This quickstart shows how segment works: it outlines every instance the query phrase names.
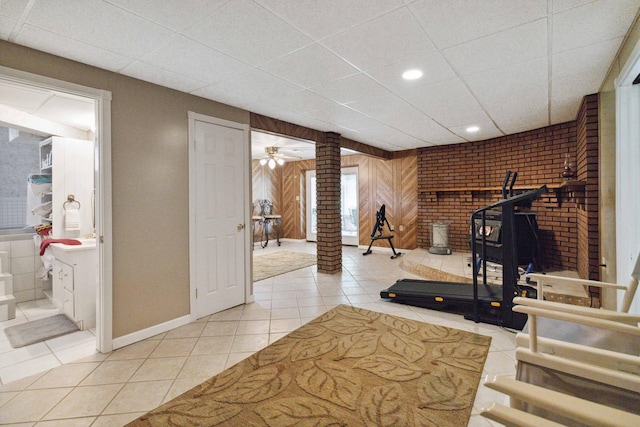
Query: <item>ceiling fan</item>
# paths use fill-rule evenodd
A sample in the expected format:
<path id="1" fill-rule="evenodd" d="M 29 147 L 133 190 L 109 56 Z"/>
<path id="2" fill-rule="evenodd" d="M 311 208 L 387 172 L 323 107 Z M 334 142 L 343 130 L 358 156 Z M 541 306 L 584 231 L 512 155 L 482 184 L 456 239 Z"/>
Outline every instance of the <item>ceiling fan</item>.
<path id="1" fill-rule="evenodd" d="M 293 159 L 300 160 L 301 157 L 287 155 L 279 153 L 278 150 L 279 148 L 276 146 L 266 146 L 265 151 L 268 156 L 260 160 L 260 163 L 263 167 L 266 163 L 273 170 L 277 164 L 281 166 L 285 163 L 285 159 Z"/>

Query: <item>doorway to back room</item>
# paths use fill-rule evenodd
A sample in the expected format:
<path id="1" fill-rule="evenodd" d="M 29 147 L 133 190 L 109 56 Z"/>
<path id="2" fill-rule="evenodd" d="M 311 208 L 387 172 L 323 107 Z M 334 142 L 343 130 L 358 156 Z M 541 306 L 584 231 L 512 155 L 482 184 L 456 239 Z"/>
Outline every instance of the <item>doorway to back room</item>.
<path id="1" fill-rule="evenodd" d="M 358 193 L 358 167 L 347 167 L 341 169 L 341 189 L 340 210 L 342 241 L 343 245 L 359 246 L 359 226 L 358 215 L 359 217 L 358 204 L 359 200 Z M 310 170 L 306 172 L 306 192 L 308 197 L 306 198 L 307 222 L 307 241 L 317 241 L 317 219 L 316 170 Z"/>

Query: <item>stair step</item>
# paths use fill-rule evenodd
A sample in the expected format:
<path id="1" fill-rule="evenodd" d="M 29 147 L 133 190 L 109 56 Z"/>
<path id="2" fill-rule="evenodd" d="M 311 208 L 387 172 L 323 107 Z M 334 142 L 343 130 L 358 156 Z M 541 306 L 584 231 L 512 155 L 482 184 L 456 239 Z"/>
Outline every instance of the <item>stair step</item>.
<path id="1" fill-rule="evenodd" d="M 2 295 L 0 298 L 0 321 L 10 320 L 16 318 L 15 311 L 16 303 L 14 295 Z"/>
<path id="2" fill-rule="evenodd" d="M 9 267 L 10 266 L 9 259 L 9 252 L 7 251 L 0 251 L 0 273 L 8 273 Z"/>
<path id="3" fill-rule="evenodd" d="M 7 295 L 12 295 L 13 293 L 13 277 L 11 274 L 7 273 L 0 273 L 0 296 Z"/>

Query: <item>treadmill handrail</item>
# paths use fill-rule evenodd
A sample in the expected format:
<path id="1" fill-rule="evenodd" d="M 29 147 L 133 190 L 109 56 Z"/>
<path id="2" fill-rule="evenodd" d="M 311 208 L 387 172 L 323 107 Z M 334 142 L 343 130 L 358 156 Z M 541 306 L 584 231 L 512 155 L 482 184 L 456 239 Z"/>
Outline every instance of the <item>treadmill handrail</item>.
<path id="1" fill-rule="evenodd" d="M 529 200 L 537 199 L 540 195 L 548 192 L 548 189 L 546 185 L 542 185 L 542 186 L 536 189 L 525 192 L 509 198 L 500 200 L 494 203 L 483 208 L 478 209 L 473 212 L 473 216 L 479 213 L 499 207 L 510 204 L 515 204 L 522 201 Z"/>
<path id="2" fill-rule="evenodd" d="M 477 252 L 475 239 L 476 233 L 476 228 L 475 219 L 478 214 L 481 214 L 482 224 L 483 231 L 485 227 L 486 211 L 500 207 L 512 205 L 525 200 L 532 200 L 538 198 L 540 195 L 549 192 L 545 184 L 537 189 L 531 190 L 509 198 L 501 200 L 483 208 L 478 209 L 473 212 L 471 216 L 472 256 L 472 267 L 473 273 L 472 277 L 473 291 L 473 321 L 479 323 L 478 274 L 475 265 Z M 485 257 L 486 238 L 485 233 L 482 233 L 482 257 Z M 483 265 L 483 285 L 487 286 L 486 279 L 486 261 Z M 510 309 L 511 304 L 506 304 L 503 297 L 503 309 Z M 503 294 L 506 290 L 507 284 L 503 281 Z M 506 269 L 503 267 L 503 280 Z"/>

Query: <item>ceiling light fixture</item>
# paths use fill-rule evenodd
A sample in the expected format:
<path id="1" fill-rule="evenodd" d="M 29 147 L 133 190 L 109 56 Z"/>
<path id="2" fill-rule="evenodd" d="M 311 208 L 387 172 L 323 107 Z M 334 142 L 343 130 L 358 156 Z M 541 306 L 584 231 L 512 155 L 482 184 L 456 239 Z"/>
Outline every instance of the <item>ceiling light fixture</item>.
<path id="1" fill-rule="evenodd" d="M 279 153 L 277 146 L 269 146 L 264 148 L 267 155 L 267 157 L 260 159 L 259 163 L 262 166 L 268 165 L 270 169 L 274 169 L 277 165 L 282 166 L 285 162 L 285 158 L 298 160 L 302 159 L 300 157 L 287 155 Z"/>
<path id="2" fill-rule="evenodd" d="M 421 70 L 415 69 L 405 71 L 402 75 L 402 77 L 406 80 L 415 80 L 420 78 L 423 76 L 423 72 Z"/>
<path id="3" fill-rule="evenodd" d="M 481 129 L 477 126 L 470 126 L 466 128 L 466 131 L 469 133 L 474 133 L 479 131 Z"/>

